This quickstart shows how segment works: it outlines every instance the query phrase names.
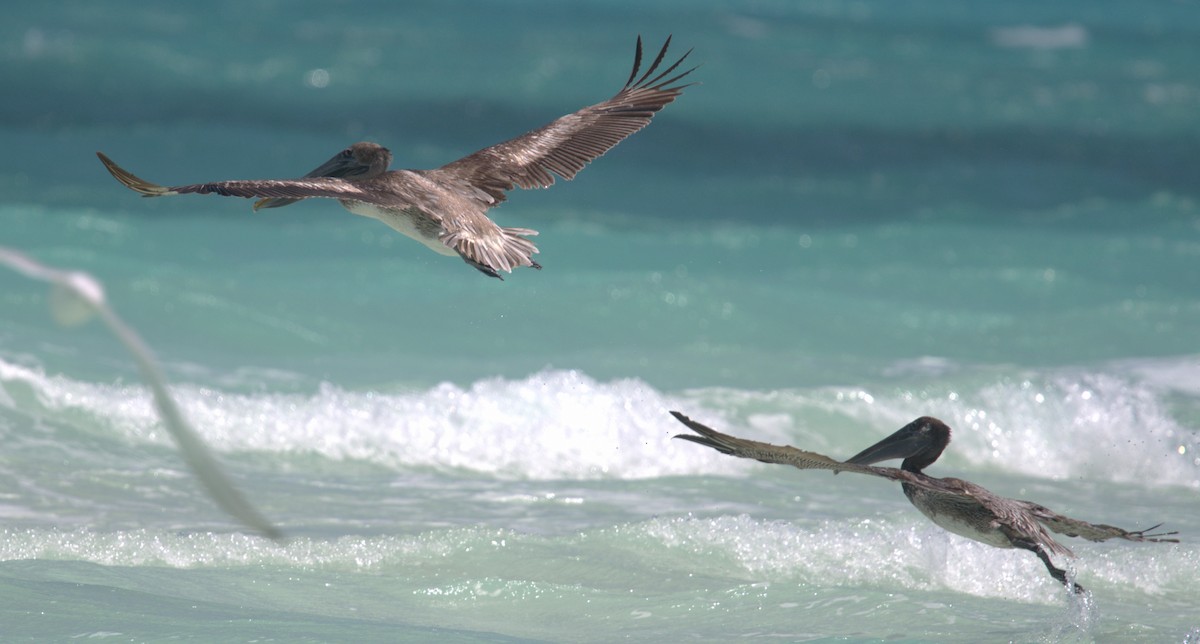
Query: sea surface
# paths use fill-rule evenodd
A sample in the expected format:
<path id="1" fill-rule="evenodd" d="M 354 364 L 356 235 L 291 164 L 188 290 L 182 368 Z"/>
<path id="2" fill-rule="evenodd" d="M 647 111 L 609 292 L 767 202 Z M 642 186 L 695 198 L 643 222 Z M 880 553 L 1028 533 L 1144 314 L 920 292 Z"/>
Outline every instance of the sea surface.
<path id="1" fill-rule="evenodd" d="M 221 512 L 184 464 L 131 358 L 101 325 L 55 325 L 47 286 L 0 269 L 0 641 L 691 642 L 1200 642 L 1200 171 L 1200 6 L 1193 2 L 648 0 L 468 2 L 231 2 L 14 3 L 0 23 L 0 244 L 51 266 L 86 271 L 104 284 L 107 301 L 157 354 L 183 412 L 252 503 L 287 535 L 275 543 Z M 567 183 L 514 194 L 492 214 L 501 225 L 538 229 L 542 272 L 522 268 L 496 281 L 326 200 L 253 213 L 248 201 L 204 195 L 145 200 L 114 182 L 94 156 L 99 149 L 144 178 L 167 184 L 300 176 L 354 141 L 374 140 L 392 149 L 398 167 L 432 168 L 611 96 L 626 80 L 639 33 L 650 55 L 673 33 L 670 58 L 694 47 L 695 84 L 642 130 Z M 894 483 L 735 459 L 681 440 L 671 409 L 733 434 L 846 458 L 923 414 L 951 424 L 955 440 L 929 474 L 963 478 L 1091 522 L 1179 531 L 1180 544 L 1065 541 L 1078 558 L 1059 560 L 1091 593 L 1070 597 L 1031 553 L 991 548 L 941 531 L 912 508 Z"/>

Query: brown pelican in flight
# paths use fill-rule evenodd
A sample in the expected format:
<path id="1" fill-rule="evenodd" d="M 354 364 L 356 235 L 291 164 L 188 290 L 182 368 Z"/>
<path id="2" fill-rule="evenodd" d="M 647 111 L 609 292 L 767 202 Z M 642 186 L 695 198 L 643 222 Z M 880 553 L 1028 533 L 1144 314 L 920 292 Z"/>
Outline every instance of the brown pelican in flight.
<path id="1" fill-rule="evenodd" d="M 904 492 L 914 506 L 943 529 L 995 547 L 1024 549 L 1035 553 L 1045 565 L 1052 577 L 1076 593 L 1085 592 L 1081 586 L 1068 580 L 1065 571 L 1055 566 L 1049 555 L 1075 556 L 1068 548 L 1055 541 L 1049 531 L 1096 541 L 1118 538 L 1141 542 L 1178 542 L 1178 539 L 1161 538 L 1178 532 L 1147 534 L 1159 525 L 1137 531 L 1129 531 L 1109 525 L 1088 523 L 1058 514 L 1036 503 L 1001 497 L 976 484 L 956 478 L 933 478 L 921 471 L 936 461 L 950 441 L 951 430 L 945 423 L 933 417 L 921 417 L 844 462 L 789 446 L 781 446 L 725 435 L 674 411 L 672 415 L 698 435 L 681 434 L 674 437 L 705 445 L 725 454 L 771 463 L 791 465 L 800 469 L 820 469 L 868 474 L 901 482 Z M 879 467 L 871 464 L 894 458 L 903 458 L 901 468 Z"/>
<path id="2" fill-rule="evenodd" d="M 112 175 L 125 186 L 148 197 L 192 193 L 257 198 L 254 209 L 279 207 L 314 197 L 338 199 L 349 212 L 378 220 L 444 255 L 458 255 L 482 273 L 502 279 L 499 273 L 521 266 L 542 267 L 531 258 L 538 248 L 527 238 L 538 233 L 532 229 L 500 227 L 485 215 L 487 210 L 505 200 L 507 190 L 550 187 L 557 176 L 570 180 L 590 162 L 648 124 L 654 115 L 681 94 L 688 85 L 676 83 L 696 68 L 676 72 L 691 50 L 664 70 L 659 70 L 671 41 L 669 36 L 654 61 L 641 76 L 642 44 L 638 37 L 633 70 L 625 86 L 610 99 L 582 109 L 515 138 L 481 150 L 433 170 L 388 170 L 392 158 L 390 150 L 371 142 L 358 142 L 299 179 L 237 180 L 167 187 L 150 183 L 121 168 L 102 153 L 96 153 Z"/>

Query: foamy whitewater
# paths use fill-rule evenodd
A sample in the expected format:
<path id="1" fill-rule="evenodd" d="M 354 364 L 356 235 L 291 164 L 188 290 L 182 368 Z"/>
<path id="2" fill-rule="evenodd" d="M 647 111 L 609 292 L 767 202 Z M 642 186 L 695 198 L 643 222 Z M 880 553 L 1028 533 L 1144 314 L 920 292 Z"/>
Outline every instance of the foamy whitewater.
<path id="1" fill-rule="evenodd" d="M 184 463 L 130 355 L 101 325 L 56 326 L 48 286 L 0 268 L 0 641 L 571 641 L 1200 641 L 1200 210 L 1197 203 L 1200 14 L 1182 5 L 661 2 L 394 3 L 380 6 L 70 3 L 13 6 L 1 28 L 0 243 L 48 265 L 86 271 L 105 284 L 106 300 L 157 354 L 179 407 L 250 501 L 287 536 L 272 542 L 221 511 Z M 401 167 L 434 167 L 606 97 L 626 79 L 637 33 L 653 48 L 674 33 L 673 52 L 695 47 L 698 85 L 576 179 L 542 191 L 516 192 L 493 214 L 501 225 L 537 228 L 542 272 L 520 269 L 501 283 L 325 201 L 254 213 L 245 200 L 197 196 L 144 200 L 112 180 L 93 155 L 99 149 L 144 178 L 169 184 L 300 175 L 357 139 L 388 145 Z M 1059 560 L 1091 593 L 1070 597 L 1031 553 L 991 548 L 937 529 L 889 481 L 759 464 L 670 438 L 684 430 L 669 409 L 736 435 L 846 458 L 922 414 L 951 424 L 954 441 L 929 474 L 960 477 L 1090 522 L 1179 531 L 1178 545 L 1062 539 L 1077 558 Z"/>

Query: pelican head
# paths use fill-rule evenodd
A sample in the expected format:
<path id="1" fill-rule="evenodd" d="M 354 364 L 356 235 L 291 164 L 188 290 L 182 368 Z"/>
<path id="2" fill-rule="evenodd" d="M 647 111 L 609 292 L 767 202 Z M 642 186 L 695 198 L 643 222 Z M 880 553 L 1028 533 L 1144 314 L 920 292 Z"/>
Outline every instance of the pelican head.
<path id="1" fill-rule="evenodd" d="M 392 155 L 388 149 L 375 143 L 369 142 L 360 142 L 352 145 L 339 153 L 307 175 L 307 177 L 336 177 L 359 180 L 374 178 L 386 172 L 392 160 Z"/>
<path id="2" fill-rule="evenodd" d="M 371 179 L 381 175 L 386 172 L 392 160 L 392 155 L 388 149 L 373 142 L 359 142 L 350 146 L 304 176 L 304 178 L 325 177 L 333 177 L 356 181 Z M 276 208 L 296 203 L 302 199 L 285 197 L 262 198 L 252 206 L 255 211 L 266 208 Z"/>
<path id="3" fill-rule="evenodd" d="M 904 458 L 901 468 L 907 471 L 920 472 L 937 460 L 950 441 L 951 431 L 947 425 L 938 419 L 926 416 L 917 419 L 875 444 L 844 462 L 859 465 L 869 465 L 882 461 L 897 458 Z"/>

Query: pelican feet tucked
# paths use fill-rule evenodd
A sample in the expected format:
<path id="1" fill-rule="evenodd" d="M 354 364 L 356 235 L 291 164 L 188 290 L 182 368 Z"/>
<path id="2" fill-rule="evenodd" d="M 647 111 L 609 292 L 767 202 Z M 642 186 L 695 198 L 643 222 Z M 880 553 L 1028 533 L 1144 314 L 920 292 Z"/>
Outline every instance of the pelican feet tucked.
<path id="1" fill-rule="evenodd" d="M 696 68 L 677 71 L 691 51 L 661 70 L 671 40 L 669 36 L 648 69 L 639 76 L 642 62 L 642 41 L 638 37 L 633 69 L 625 86 L 612 98 L 569 114 L 518 137 L 481 150 L 434 170 L 388 170 L 392 157 L 389 150 L 373 142 L 356 143 L 299 179 L 237 180 L 166 187 L 148 182 L 125 170 L 101 153 L 96 153 L 110 173 L 125 186 L 148 197 L 193 193 L 256 198 L 255 209 L 285 206 L 307 198 L 336 198 L 350 212 L 378 220 L 444 255 L 457 255 L 483 273 L 496 278 L 518 266 L 542 267 L 531 258 L 538 250 L 530 238 L 538 233 L 532 229 L 499 227 L 485 213 L 505 200 L 507 192 L 517 187 L 526 189 L 550 187 L 557 177 L 570 180 L 590 162 L 648 124 L 654 115 L 681 94 L 688 85 L 678 82 Z"/>
<path id="2" fill-rule="evenodd" d="M 976 484 L 956 478 L 936 478 L 925 475 L 922 470 L 936 461 L 950 441 L 951 430 L 945 423 L 933 417 L 920 417 L 884 439 L 843 462 L 812 452 L 724 435 L 673 410 L 672 415 L 695 433 L 674 437 L 705 445 L 725 454 L 806 469 L 819 469 L 867 474 L 898 481 L 911 503 L 936 524 L 946 530 L 995 547 L 1024 549 L 1035 553 L 1044 564 L 1052 577 L 1077 594 L 1084 592 L 1083 588 L 1067 579 L 1066 572 L 1054 565 L 1050 555 L 1074 556 L 1072 552 L 1053 538 L 1049 531 L 1099 542 L 1115 538 L 1141 542 L 1179 542 L 1168 537 L 1178 532 L 1150 533 L 1162 524 L 1142 530 L 1129 531 L 1110 525 L 1089 523 L 1058 514 L 1036 503 L 1001 497 Z M 877 467 L 874 463 L 895 458 L 902 458 L 901 468 Z"/>

